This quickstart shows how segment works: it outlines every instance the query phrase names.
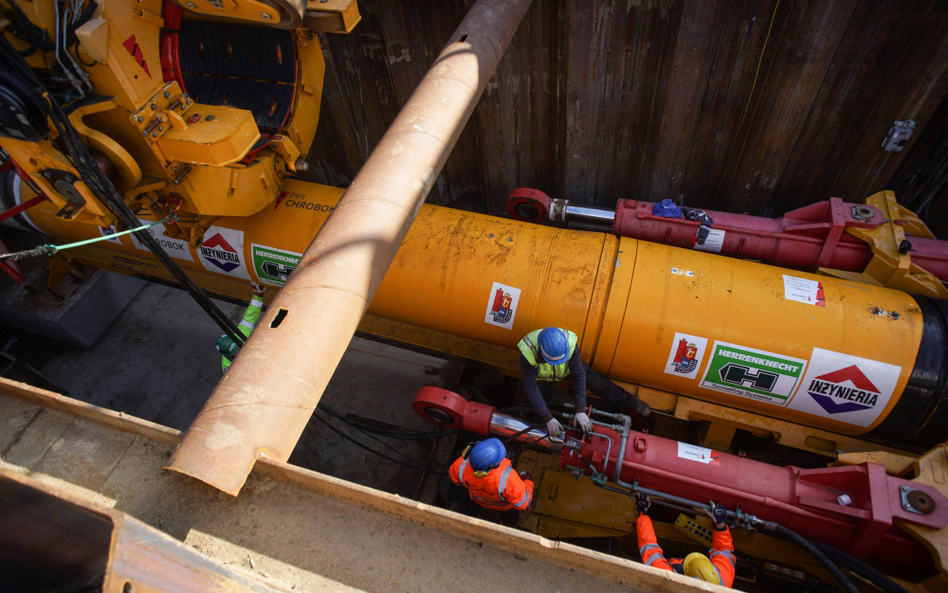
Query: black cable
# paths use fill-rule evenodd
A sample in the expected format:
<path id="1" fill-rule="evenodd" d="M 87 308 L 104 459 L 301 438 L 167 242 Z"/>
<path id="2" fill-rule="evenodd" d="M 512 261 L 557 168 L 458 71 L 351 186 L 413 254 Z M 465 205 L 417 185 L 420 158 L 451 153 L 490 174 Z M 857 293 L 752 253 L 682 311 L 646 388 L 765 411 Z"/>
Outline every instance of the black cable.
<path id="1" fill-rule="evenodd" d="M 337 419 L 355 428 L 381 436 L 389 438 L 404 440 L 426 440 L 442 438 L 463 432 L 463 430 L 452 430 L 436 432 L 432 431 L 417 431 L 408 429 L 396 431 L 372 426 L 347 417 L 328 406 L 320 404 L 319 409 L 327 413 Z"/>
<path id="2" fill-rule="evenodd" d="M 909 593 L 906 589 L 882 573 L 867 564 L 843 551 L 828 545 L 817 542 L 811 542 L 816 547 L 828 557 L 868 581 L 876 587 L 886 593 Z"/>
<path id="3" fill-rule="evenodd" d="M 842 586 L 847 593 L 860 593 L 858 587 L 852 583 L 826 555 L 822 552 L 812 543 L 798 534 L 787 528 L 779 524 L 775 524 L 775 533 L 782 538 L 793 542 L 803 548 L 808 552 L 822 564 Z"/>
<path id="4" fill-rule="evenodd" d="M 421 461 L 395 448 L 389 444 L 381 440 L 369 433 L 356 426 L 353 425 L 343 418 L 342 420 L 364 435 L 379 443 L 399 455 L 411 461 Z"/>
<path id="5" fill-rule="evenodd" d="M 445 471 L 425 469 L 419 468 L 390 457 L 379 451 L 377 451 L 357 441 L 314 413 L 313 417 L 345 439 L 359 447 L 365 450 L 391 462 L 404 467 L 427 474 L 444 475 Z"/>
<path id="6" fill-rule="evenodd" d="M 130 228 L 138 227 L 138 221 L 134 214 L 114 187 L 95 162 L 87 147 L 80 140 L 62 108 L 58 103 L 40 96 L 37 101 L 49 115 L 67 149 L 68 155 L 84 181 L 96 195 L 100 197 L 113 214 Z M 138 238 L 166 268 L 176 280 L 184 286 L 199 305 L 236 344 L 241 345 L 245 343 L 245 338 L 238 330 L 236 324 L 220 310 L 214 302 L 204 293 L 163 249 L 151 233 L 143 231 L 135 234 Z M 47 95 L 42 83 L 5 37 L 0 36 L 0 47 L 7 55 L 7 63 L 20 71 L 21 76 L 27 79 L 37 91 L 41 90 Z"/>

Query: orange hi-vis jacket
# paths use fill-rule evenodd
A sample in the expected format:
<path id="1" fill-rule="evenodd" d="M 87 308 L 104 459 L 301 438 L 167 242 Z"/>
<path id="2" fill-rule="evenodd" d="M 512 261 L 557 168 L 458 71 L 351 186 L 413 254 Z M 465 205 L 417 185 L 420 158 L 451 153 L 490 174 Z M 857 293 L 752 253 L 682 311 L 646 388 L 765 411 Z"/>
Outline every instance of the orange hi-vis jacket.
<path id="1" fill-rule="evenodd" d="M 476 477 L 467 459 L 460 457 L 454 462 L 449 470 L 450 479 L 456 484 L 465 486 L 471 499 L 481 506 L 492 510 L 505 511 L 513 509 L 523 510 L 528 507 L 532 499 L 534 484 L 531 480 L 523 481 L 513 467 L 509 459 L 505 458 L 498 467 L 492 470 L 484 477 Z"/>
<path id="2" fill-rule="evenodd" d="M 684 560 L 676 558 L 666 560 L 659 545 L 650 519 L 647 515 L 639 514 L 636 525 L 639 550 L 643 563 L 658 568 L 676 572 L 674 565 L 680 565 Z M 729 531 L 726 526 L 723 531 L 713 530 L 712 539 L 712 547 L 709 553 L 709 559 L 717 571 L 721 584 L 728 587 L 732 587 L 735 576 L 735 565 L 734 548 Z"/>

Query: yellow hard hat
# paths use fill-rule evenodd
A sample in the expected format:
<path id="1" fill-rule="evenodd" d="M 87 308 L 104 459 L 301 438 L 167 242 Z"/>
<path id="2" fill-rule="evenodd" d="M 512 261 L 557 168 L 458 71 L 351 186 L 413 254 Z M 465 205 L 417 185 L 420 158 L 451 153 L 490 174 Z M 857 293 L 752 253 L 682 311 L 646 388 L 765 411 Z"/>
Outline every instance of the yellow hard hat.
<path id="1" fill-rule="evenodd" d="M 687 554 L 683 562 L 683 569 L 685 575 L 710 583 L 719 585 L 722 584 L 718 575 L 718 572 L 708 557 L 703 554 L 698 552 Z"/>

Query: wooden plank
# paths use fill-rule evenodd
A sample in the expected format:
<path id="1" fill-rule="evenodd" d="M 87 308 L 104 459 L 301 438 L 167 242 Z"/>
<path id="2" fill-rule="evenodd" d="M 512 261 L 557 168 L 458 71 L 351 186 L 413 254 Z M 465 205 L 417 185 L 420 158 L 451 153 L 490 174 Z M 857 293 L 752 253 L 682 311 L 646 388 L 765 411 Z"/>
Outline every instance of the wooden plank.
<path id="1" fill-rule="evenodd" d="M 769 41 L 765 52 L 764 44 L 778 0 L 763 0 L 759 2 L 725 3 L 716 11 L 712 28 L 721 32 L 709 50 L 712 60 L 700 117 L 696 126 L 687 168 L 680 191 L 684 196 L 684 203 L 691 206 L 714 208 L 714 197 L 739 138 L 744 138 L 742 118 L 749 101 L 763 92 L 763 82 L 754 83 L 758 62 L 764 58 L 758 78 L 764 75 L 776 53 Z"/>
<path id="2" fill-rule="evenodd" d="M 788 165 L 788 171 L 774 196 L 782 211 L 834 196 L 858 202 L 881 189 L 908 152 L 888 153 L 881 150 L 880 143 L 894 120 L 883 113 L 912 113 L 914 97 L 937 83 L 937 77 L 915 76 L 898 83 L 906 69 L 906 64 L 931 63 L 919 54 L 919 49 L 937 52 L 937 48 L 914 42 L 931 13 L 916 6 L 894 3 L 867 3 L 856 11 L 843 36 L 844 40 L 818 94 L 814 108 Z M 933 110 L 945 92 L 943 88 L 934 98 L 930 93 L 924 109 Z M 791 174 L 799 169 L 813 172 L 807 177 Z M 918 135 L 927 123 L 927 116 L 916 130 Z M 878 85 L 880 80 L 889 80 L 892 84 Z M 925 35 L 937 41 L 939 35 Z"/>
<path id="3" fill-rule="evenodd" d="M 701 0 L 610 0 L 600 3 L 534 2 L 430 195 L 431 202 L 501 214 L 505 195 L 516 186 L 531 186 L 574 202 L 612 208 L 618 198 L 659 199 L 684 193 L 687 204 L 733 211 L 779 212 L 836 195 L 859 201 L 894 177 L 908 153 L 883 153 L 878 147 L 892 121 L 915 115 L 919 123 L 913 143 L 937 124 L 936 137 L 948 123 L 929 122 L 948 94 L 948 4 L 928 0 L 916 3 L 866 0 L 807 2 L 800 0 L 707 1 Z M 349 181 L 474 0 L 452 0 L 433 10 L 424 0 L 363 0 L 364 20 L 351 35 L 323 36 L 327 65 L 323 112 L 307 178 L 339 185 Z M 765 52 L 761 53 L 775 7 L 776 17 Z"/>
<path id="4" fill-rule="evenodd" d="M 730 173 L 726 175 L 721 190 L 730 189 L 728 210 L 761 215 L 789 160 L 813 104 L 816 91 L 820 86 L 841 38 L 839 32 L 849 20 L 856 5 L 847 0 L 833 2 L 795 3 L 787 15 L 787 26 L 776 37 L 776 59 L 768 77 L 762 80 L 765 85 L 750 119 L 744 146 Z"/>
<path id="5" fill-rule="evenodd" d="M 846 160 L 840 163 L 839 174 L 833 182 L 855 199 L 859 200 L 882 189 L 895 172 L 906 154 L 882 151 L 880 146 L 888 130 L 895 120 L 913 118 L 917 121 L 916 133 L 922 133 L 948 91 L 948 7 L 943 2 L 929 3 L 929 12 L 917 7 L 915 11 L 904 17 L 911 36 L 898 46 L 890 45 L 890 51 L 905 50 L 901 62 L 892 74 L 887 76 L 876 74 L 875 81 L 880 97 L 872 116 L 862 123 L 862 132 L 859 140 L 851 145 Z"/>

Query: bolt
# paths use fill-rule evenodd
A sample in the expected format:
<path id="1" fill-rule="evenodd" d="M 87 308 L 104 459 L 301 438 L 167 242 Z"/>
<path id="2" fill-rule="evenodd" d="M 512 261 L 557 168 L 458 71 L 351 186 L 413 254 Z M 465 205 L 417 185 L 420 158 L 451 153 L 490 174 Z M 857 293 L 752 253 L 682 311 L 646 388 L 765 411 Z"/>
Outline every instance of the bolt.
<path id="1" fill-rule="evenodd" d="M 210 114 L 205 117 L 206 122 L 207 121 L 211 121 L 215 119 L 215 116 L 212 114 Z"/>
<path id="2" fill-rule="evenodd" d="M 46 170 L 43 172 L 43 176 L 47 178 L 51 178 L 52 177 L 52 173 L 50 170 Z"/>
<path id="3" fill-rule="evenodd" d="M 157 138 L 159 132 L 155 131 L 150 135 L 154 138 Z"/>
<path id="4" fill-rule="evenodd" d="M 147 131 L 143 131 L 143 136 L 147 137 L 148 136 L 148 132 Z"/>
<path id="5" fill-rule="evenodd" d="M 158 127 L 158 131 L 162 131 L 164 130 L 164 126 L 163 125 L 159 125 Z"/>
<path id="6" fill-rule="evenodd" d="M 187 3 L 186 1 L 186 6 L 191 9 L 196 9 L 196 5 L 192 2 L 188 1 Z"/>
<path id="7" fill-rule="evenodd" d="M 163 94 L 164 98 L 169 98 L 170 96 L 170 92 L 166 91 Z"/>
<path id="8" fill-rule="evenodd" d="M 270 14 L 265 12 L 261 12 L 261 17 L 265 20 L 271 20 L 271 18 L 272 18 Z"/>
<path id="9" fill-rule="evenodd" d="M 189 105 L 193 103 L 192 99 L 190 98 L 187 99 L 187 104 L 189 104 Z"/>
<path id="10" fill-rule="evenodd" d="M 156 110 L 157 108 L 157 104 L 155 103 L 151 103 L 150 107 L 152 110 Z"/>
<path id="11" fill-rule="evenodd" d="M 302 158 L 297 158 L 294 164 L 295 170 L 298 172 L 305 172 L 309 169 L 309 163 Z"/>
<path id="12" fill-rule="evenodd" d="M 143 123 L 143 116 L 139 115 L 136 117 L 136 121 L 140 123 Z"/>

